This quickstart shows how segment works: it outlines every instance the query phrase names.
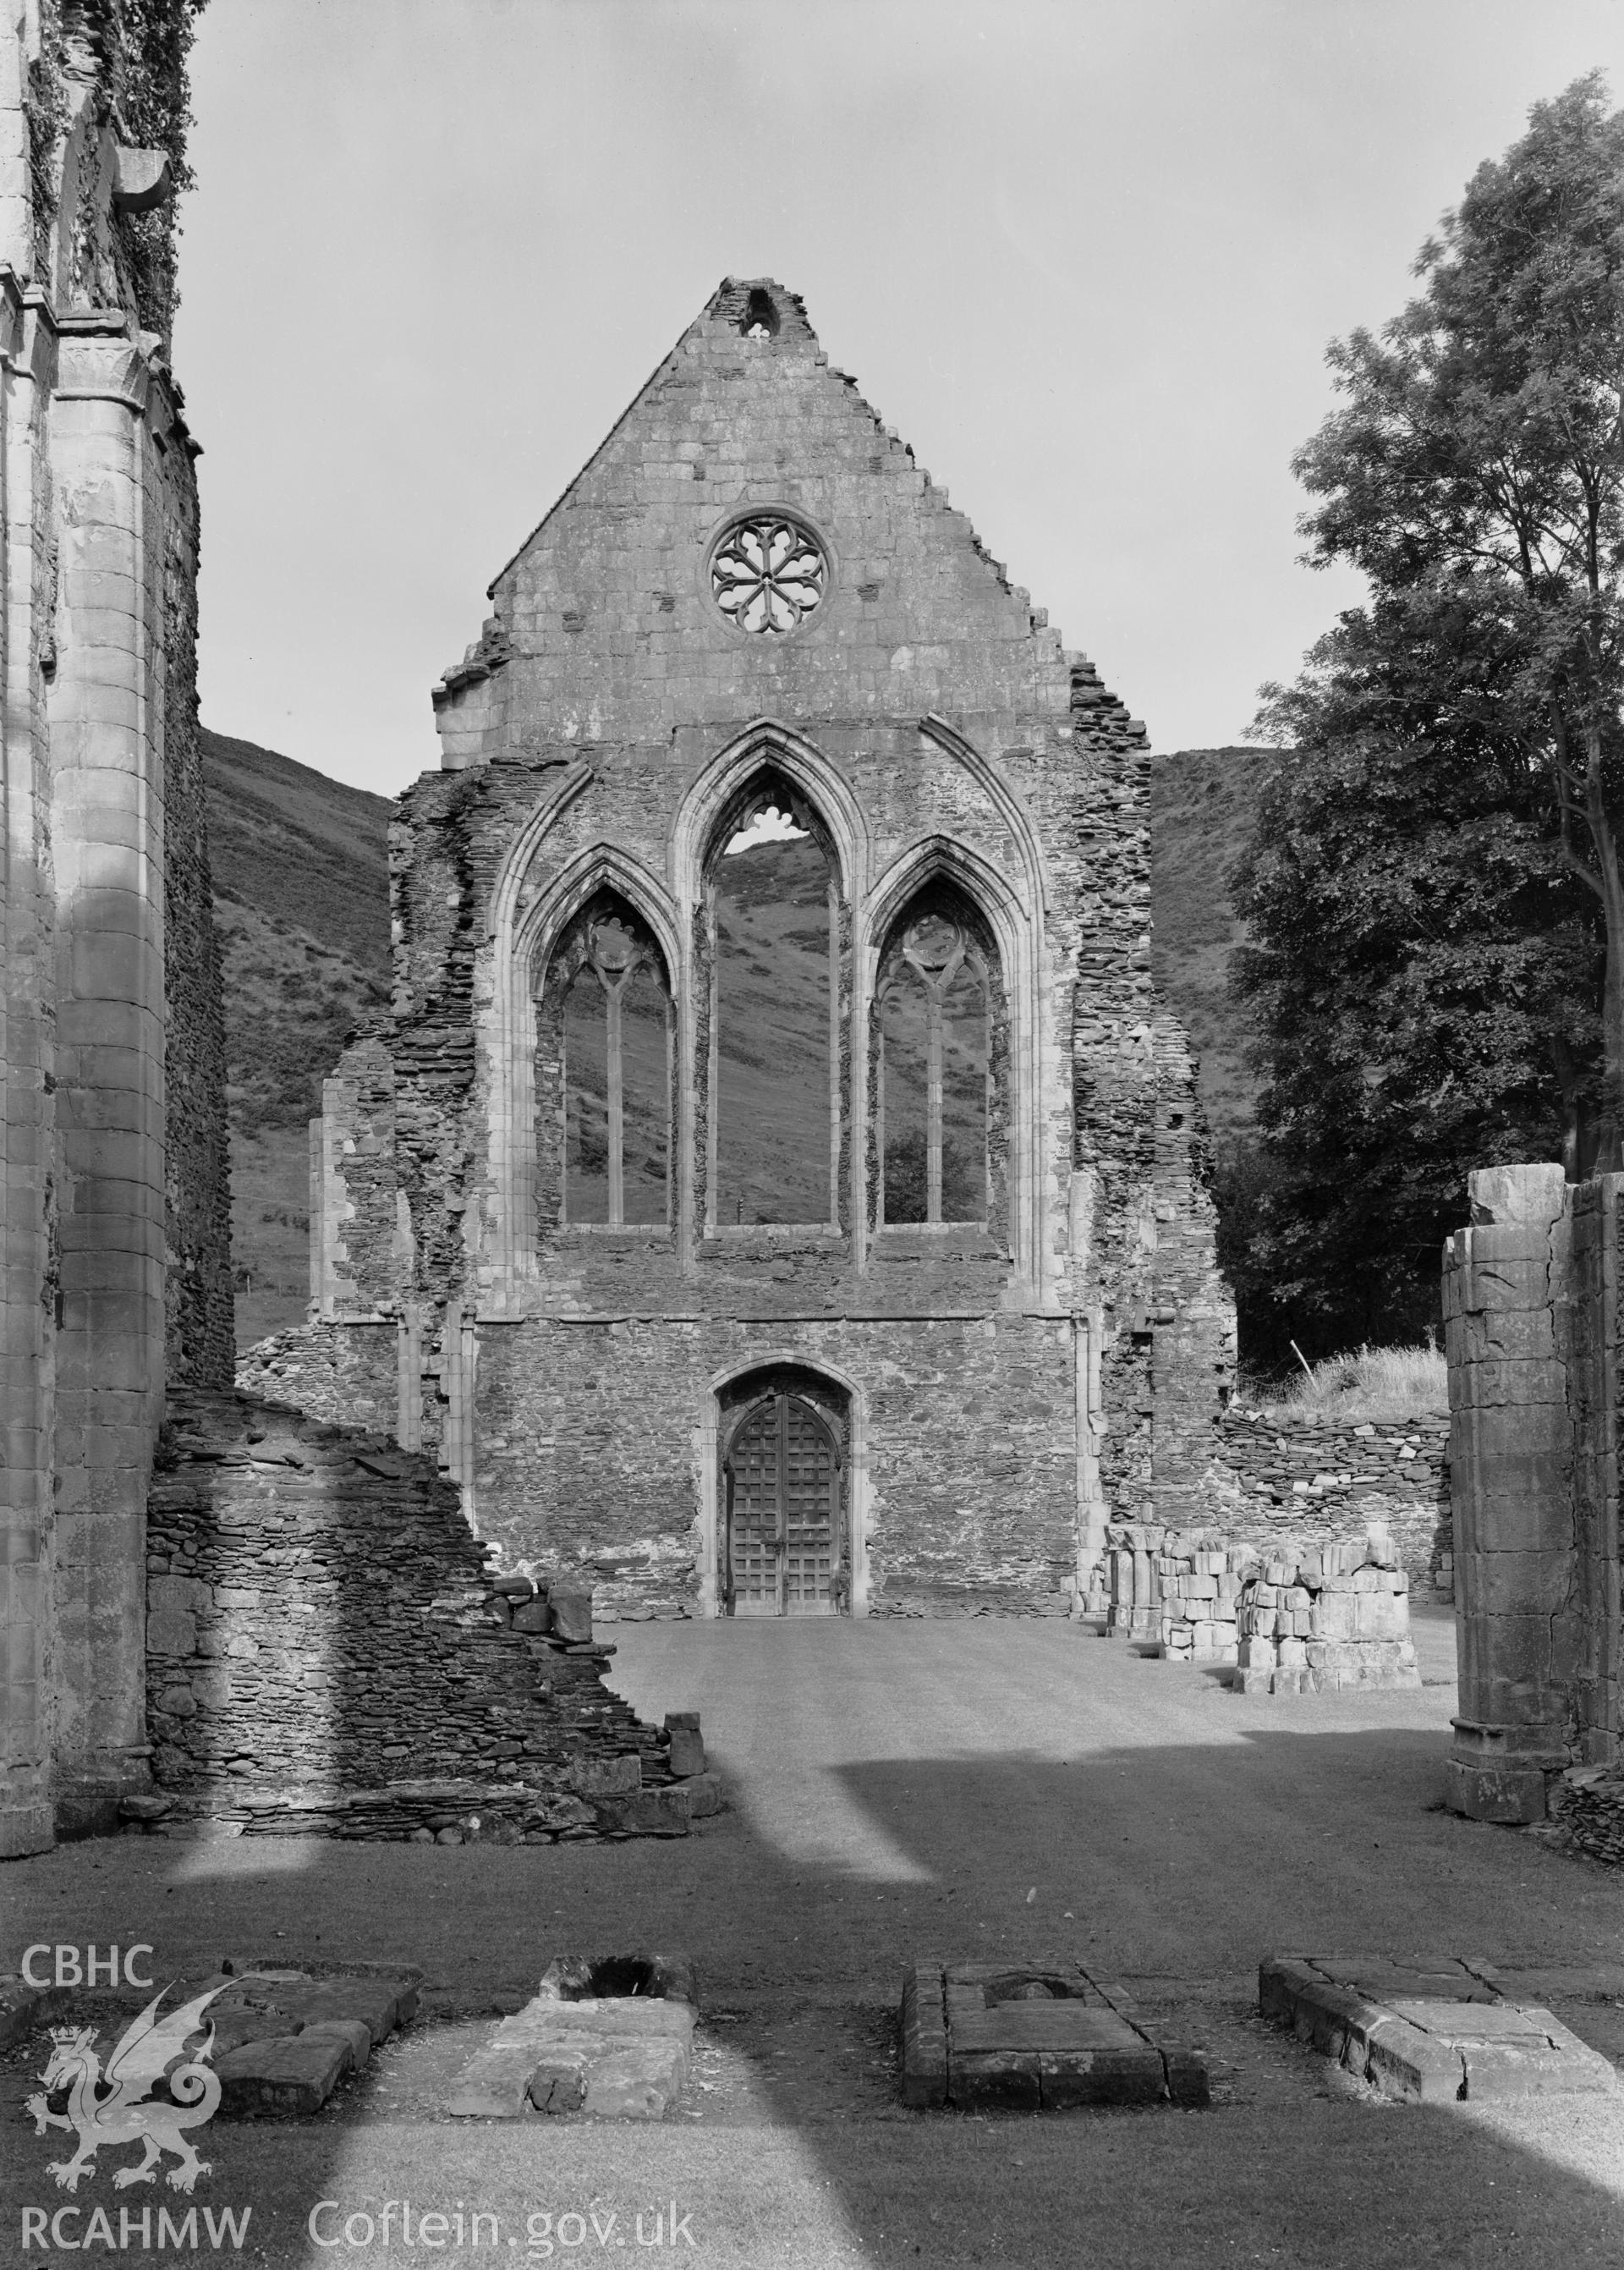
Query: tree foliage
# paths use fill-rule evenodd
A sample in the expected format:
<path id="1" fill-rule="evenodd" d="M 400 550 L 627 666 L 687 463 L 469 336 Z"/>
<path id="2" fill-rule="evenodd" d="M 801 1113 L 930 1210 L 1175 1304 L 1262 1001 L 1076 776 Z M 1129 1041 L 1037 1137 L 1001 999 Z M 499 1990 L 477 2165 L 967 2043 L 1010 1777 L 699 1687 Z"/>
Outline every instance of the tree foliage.
<path id="1" fill-rule="evenodd" d="M 1435 1314 L 1438 1240 L 1460 1220 L 1472 1166 L 1562 1151 L 1577 1169 L 1599 1102 L 1603 1152 L 1614 1158 L 1624 1113 L 1624 882 L 1619 851 L 1624 763 L 1624 127 L 1593 76 L 1531 113 L 1529 133 L 1500 162 L 1484 165 L 1416 264 L 1425 290 L 1379 337 L 1360 330 L 1329 352 L 1343 405 L 1294 461 L 1315 503 L 1301 523 L 1313 562 L 1351 561 L 1368 580 L 1369 604 L 1342 616 L 1290 688 L 1269 687 L 1256 732 L 1285 746 L 1235 886 L 1257 945 L 1239 974 L 1259 1031 L 1261 1148 L 1227 1168 L 1225 1243 L 1252 1343 L 1291 1336 L 1321 1348 L 1412 1331 Z"/>
<path id="2" fill-rule="evenodd" d="M 1420 625 L 1413 610 L 1377 606 L 1347 615 L 1316 649 L 1296 686 L 1273 694 L 1264 724 L 1289 744 L 1261 798 L 1255 838 L 1234 879 L 1236 903 L 1253 936 L 1236 973 L 1259 1035 L 1261 1156 L 1231 1156 L 1224 1169 L 1225 1258 L 1238 1287 L 1249 1356 L 1277 1360 L 1289 1334 L 1312 1354 L 1358 1341 L 1410 1338 L 1435 1315 L 1439 1243 L 1461 1220 L 1470 1166 L 1554 1154 L 1595 1114 L 1602 946 L 1595 901 L 1562 861 L 1548 783 L 1471 715 L 1498 679 L 1520 668 L 1521 648 L 1465 612 Z M 1437 661 L 1447 647 L 1453 666 L 1441 686 Z"/>

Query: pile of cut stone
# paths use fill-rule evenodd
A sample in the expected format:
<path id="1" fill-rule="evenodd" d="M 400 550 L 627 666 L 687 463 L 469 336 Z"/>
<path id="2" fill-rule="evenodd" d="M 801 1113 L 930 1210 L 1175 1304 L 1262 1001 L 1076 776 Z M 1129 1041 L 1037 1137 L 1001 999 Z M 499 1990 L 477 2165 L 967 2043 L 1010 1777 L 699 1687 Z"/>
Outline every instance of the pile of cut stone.
<path id="1" fill-rule="evenodd" d="M 1159 1633 L 1163 1655 L 1207 1664 L 1235 1663 L 1238 1658 L 1238 1621 L 1243 1586 L 1258 1568 L 1259 1554 L 1250 1544 L 1227 1545 L 1213 1532 L 1168 1532 L 1156 1562 L 1161 1609 Z"/>
<path id="2" fill-rule="evenodd" d="M 1309 1547 L 1232 1541 L 1215 1531 L 1159 1532 L 1134 1524 L 1110 1554 L 1110 1629 L 1157 1643 L 1165 1658 L 1204 1665 L 1235 1665 L 1237 1688 L 1248 1693 L 1295 1693 L 1347 1688 L 1413 1687 L 1420 1683 L 1408 1621 L 1408 1581 L 1390 1530 L 1374 1523 L 1362 1538 Z"/>
<path id="3" fill-rule="evenodd" d="M 1374 1526 L 1364 1538 L 1312 1549 L 1295 1561 L 1271 1560 L 1242 1585 L 1238 1612 L 1239 1668 L 1236 1685 L 1246 1693 L 1301 1693 L 1350 1688 L 1420 1687 L 1420 1677 L 1408 1625 L 1408 1576 L 1399 1567 L 1390 1532 Z"/>

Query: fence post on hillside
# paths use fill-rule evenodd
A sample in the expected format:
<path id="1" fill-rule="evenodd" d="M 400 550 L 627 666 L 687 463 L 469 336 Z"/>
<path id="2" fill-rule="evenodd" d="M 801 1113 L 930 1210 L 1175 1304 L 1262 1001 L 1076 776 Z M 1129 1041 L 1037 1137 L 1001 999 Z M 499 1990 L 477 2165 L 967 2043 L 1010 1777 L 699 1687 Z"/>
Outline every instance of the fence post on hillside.
<path id="1" fill-rule="evenodd" d="M 1556 1306 L 1569 1296 L 1572 1249 L 1568 1195 L 1560 1165 L 1537 1164 L 1486 1169 L 1470 1176 L 1471 1223 L 1445 1244 L 1443 1295 L 1451 1415 L 1450 1464 L 1459 1664 L 1458 1714 L 1445 1780 L 1450 1808 L 1480 1820 L 1523 1823 L 1545 1817 L 1547 1776 L 1570 1763 L 1574 1638 L 1568 1613 L 1576 1584 L 1574 1434 Z"/>

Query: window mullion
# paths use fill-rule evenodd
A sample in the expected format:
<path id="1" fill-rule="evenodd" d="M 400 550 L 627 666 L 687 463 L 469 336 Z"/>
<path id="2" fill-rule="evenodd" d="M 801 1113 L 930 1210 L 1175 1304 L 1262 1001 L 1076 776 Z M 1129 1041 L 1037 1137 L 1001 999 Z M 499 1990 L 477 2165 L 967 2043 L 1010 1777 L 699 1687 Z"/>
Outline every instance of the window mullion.
<path id="1" fill-rule="evenodd" d="M 623 1129 L 623 1094 L 621 1046 L 621 985 L 605 983 L 608 1207 L 608 1220 L 611 1227 L 621 1227 L 624 1222 Z"/>
<path id="2" fill-rule="evenodd" d="M 942 1220 L 943 1077 L 943 1035 L 944 1011 L 941 988 L 936 983 L 927 982 L 927 1223 L 937 1224 Z"/>

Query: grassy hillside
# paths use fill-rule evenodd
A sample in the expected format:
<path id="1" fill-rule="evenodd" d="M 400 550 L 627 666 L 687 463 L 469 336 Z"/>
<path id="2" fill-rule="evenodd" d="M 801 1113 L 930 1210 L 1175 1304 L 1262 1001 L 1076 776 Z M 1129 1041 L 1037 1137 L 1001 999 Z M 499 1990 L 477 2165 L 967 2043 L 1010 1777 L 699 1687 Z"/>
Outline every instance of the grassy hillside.
<path id="1" fill-rule="evenodd" d="M 308 1296 L 308 1122 L 319 1109 L 321 1087 L 359 1018 L 386 1002 L 389 964 L 387 831 L 391 805 L 268 750 L 204 731 L 211 854 L 224 976 L 233 1168 L 233 1231 L 239 1346 L 301 1318 Z"/>
<path id="2" fill-rule="evenodd" d="M 1158 986 L 1183 1022 L 1200 1059 L 1199 1091 L 1212 1132 L 1220 1139 L 1245 1131 L 1251 1124 L 1256 1080 L 1244 1061 L 1245 1029 L 1228 993 L 1229 959 L 1245 935 L 1230 906 L 1224 880 L 1250 835 L 1260 777 L 1272 759 L 1267 752 L 1239 747 L 1172 753 L 1155 759 L 1152 779 L 1153 967 Z"/>

